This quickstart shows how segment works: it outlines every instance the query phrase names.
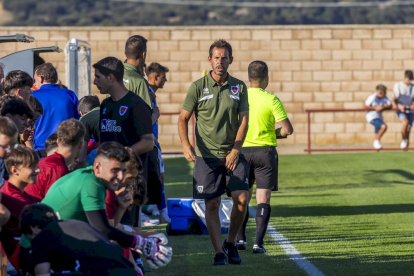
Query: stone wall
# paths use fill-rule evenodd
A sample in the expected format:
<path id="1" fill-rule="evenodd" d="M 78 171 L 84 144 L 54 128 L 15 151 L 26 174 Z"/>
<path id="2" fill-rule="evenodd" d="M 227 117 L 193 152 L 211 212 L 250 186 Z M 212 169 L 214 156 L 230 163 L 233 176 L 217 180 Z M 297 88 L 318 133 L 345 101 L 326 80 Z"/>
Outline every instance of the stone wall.
<path id="1" fill-rule="evenodd" d="M 390 98 L 394 82 L 401 80 L 405 69 L 414 69 L 414 61 L 413 48 L 414 44 L 413 25 L 342 25 L 340 26 L 259 26 L 215 27 L 0 27 L 0 34 L 24 33 L 36 37 L 36 42 L 30 44 L 18 43 L 0 44 L 0 56 L 31 47 L 38 47 L 55 45 L 64 48 L 68 40 L 74 37 L 88 41 L 92 47 L 92 63 L 108 56 L 114 56 L 123 60 L 124 42 L 130 35 L 139 34 L 149 39 L 147 64 L 154 61 L 169 67 L 168 81 L 164 89 L 156 93 L 161 112 L 179 112 L 190 83 L 201 77 L 202 71 L 210 68 L 207 59 L 209 46 L 215 39 L 222 38 L 228 40 L 233 46 L 234 61 L 229 70 L 231 74 L 247 82 L 247 67 L 252 60 L 265 60 L 269 66 L 271 81 L 268 88 L 269 92 L 277 94 L 283 102 L 295 129 L 294 136 L 280 142 L 280 149 L 291 148 L 302 151 L 307 141 L 306 109 L 347 108 L 362 108 L 365 99 L 373 92 L 376 85 L 380 83 L 388 86 Z M 315 113 L 312 117 L 312 141 L 315 147 L 345 147 L 370 145 L 373 138 L 373 127 L 366 122 L 364 112 L 345 113 Z M 178 115 L 160 117 L 160 141 L 166 151 L 181 151 L 176 123 Z M 394 112 L 386 112 L 384 116 L 389 128 L 383 139 L 385 146 L 399 146 L 400 136 L 400 126 Z M 57 67 L 62 80 L 64 80 L 64 54 L 49 53 L 41 55 Z M 98 94 L 97 90 L 93 85 L 93 93 Z"/>

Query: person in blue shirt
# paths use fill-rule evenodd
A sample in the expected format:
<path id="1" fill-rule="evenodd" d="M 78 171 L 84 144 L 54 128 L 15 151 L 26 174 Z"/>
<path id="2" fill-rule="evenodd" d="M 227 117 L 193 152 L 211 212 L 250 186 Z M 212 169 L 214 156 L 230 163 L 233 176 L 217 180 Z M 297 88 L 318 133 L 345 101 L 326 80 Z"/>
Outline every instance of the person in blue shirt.
<path id="1" fill-rule="evenodd" d="M 44 63 L 35 68 L 34 79 L 34 85 L 38 90 L 33 91 L 33 95 L 41 104 L 43 108 L 43 114 L 38 119 L 35 124 L 34 143 L 34 147 L 37 152 L 39 152 L 41 157 L 45 157 L 46 155 L 44 143 L 49 136 L 55 132 L 61 122 L 72 118 L 79 119 L 79 114 L 77 109 L 78 99 L 75 93 L 70 90 L 61 88 L 56 82 L 58 81 L 58 75 L 56 70 L 51 63 Z"/>
<path id="2" fill-rule="evenodd" d="M 154 215 L 160 215 L 160 223 L 167 223 L 171 221 L 168 215 L 164 187 L 164 164 L 162 158 L 160 145 L 158 141 L 158 121 L 153 119 L 153 132 L 158 150 L 158 159 L 160 167 L 160 180 L 162 184 L 162 195 L 161 204 L 155 205 L 151 205 L 146 212 L 150 212 Z M 158 110 L 158 120 L 159 113 L 156 100 L 155 95 L 158 89 L 162 89 L 167 81 L 166 74 L 170 70 L 166 67 L 165 67 L 158 63 L 151 63 L 146 69 L 146 73 L 148 80 L 149 85 L 149 89 L 153 94 L 150 93 L 151 97 L 153 110 Z"/>

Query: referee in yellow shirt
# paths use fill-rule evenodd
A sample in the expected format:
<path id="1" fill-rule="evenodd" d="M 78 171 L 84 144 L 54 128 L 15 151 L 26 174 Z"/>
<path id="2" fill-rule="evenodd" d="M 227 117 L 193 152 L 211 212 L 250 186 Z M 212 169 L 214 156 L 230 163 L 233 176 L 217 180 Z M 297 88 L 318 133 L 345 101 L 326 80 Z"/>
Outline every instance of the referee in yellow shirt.
<path id="1" fill-rule="evenodd" d="M 257 206 L 256 217 L 256 233 L 255 242 L 253 248 L 253 253 L 268 253 L 263 246 L 263 240 L 266 232 L 270 217 L 271 209 L 270 205 L 271 191 L 278 191 L 278 155 L 275 147 L 277 146 L 277 138 L 285 138 L 293 133 L 293 128 L 289 120 L 283 105 L 276 95 L 272 95 L 265 90 L 269 82 L 268 68 L 266 63 L 262 61 L 253 61 L 248 68 L 248 74 L 250 85 L 248 91 L 249 113 L 249 128 L 242 149 L 245 157 L 250 166 L 249 185 L 249 201 L 252 196 L 252 188 L 255 181 L 257 186 L 256 193 Z M 245 231 L 249 215 L 248 209 L 246 217 L 237 237 L 238 242 L 237 245 L 239 250 L 246 250 L 246 240 Z M 275 122 L 276 122 L 282 127 L 275 129 Z"/>

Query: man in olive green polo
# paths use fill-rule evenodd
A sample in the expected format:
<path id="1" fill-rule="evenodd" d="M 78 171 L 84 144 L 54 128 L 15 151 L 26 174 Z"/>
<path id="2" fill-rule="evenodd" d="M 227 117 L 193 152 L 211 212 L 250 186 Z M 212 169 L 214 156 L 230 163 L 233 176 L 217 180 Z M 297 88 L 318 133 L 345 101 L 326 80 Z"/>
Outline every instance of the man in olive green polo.
<path id="1" fill-rule="evenodd" d="M 124 72 L 123 81 L 126 88 L 141 97 L 146 103 L 151 109 L 152 107 L 149 92 L 148 86 L 149 86 L 147 82 L 142 74 L 145 62 L 147 50 L 147 40 L 143 37 L 138 35 L 134 35 L 129 38 L 126 42 L 125 49 L 126 62 L 124 64 Z"/>
<path id="2" fill-rule="evenodd" d="M 243 82 L 229 75 L 227 69 L 233 60 L 231 44 L 223 40 L 217 40 L 210 46 L 208 60 L 212 67 L 211 71 L 204 77 L 191 84 L 184 102 L 178 123 L 179 133 L 183 148 L 184 155 L 188 161 L 194 162 L 193 191 L 194 198 L 200 198 L 205 200 L 206 208 L 205 216 L 211 240 L 215 250 L 214 265 L 225 265 L 227 262 L 240 265 L 241 261 L 235 244 L 237 233 L 243 222 L 246 211 L 248 196 L 248 182 L 249 168 L 247 163 L 240 151 L 247 131 L 249 110 L 247 88 Z M 228 236 L 222 246 L 219 212 L 221 197 L 225 193 L 232 197 L 234 205 L 231 215 L 231 221 Z M 196 136 L 197 148 L 196 153 L 188 140 L 188 123 L 194 111 L 196 119 Z"/>

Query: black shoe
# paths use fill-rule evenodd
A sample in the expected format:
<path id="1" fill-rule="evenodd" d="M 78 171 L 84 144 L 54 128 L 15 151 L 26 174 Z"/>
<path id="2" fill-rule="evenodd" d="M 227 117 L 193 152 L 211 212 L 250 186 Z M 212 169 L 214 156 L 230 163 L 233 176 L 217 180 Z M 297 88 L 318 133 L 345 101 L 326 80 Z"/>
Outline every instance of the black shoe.
<path id="1" fill-rule="evenodd" d="M 262 246 L 254 245 L 253 248 L 253 253 L 263 254 L 264 253 L 270 253 Z"/>
<path id="2" fill-rule="evenodd" d="M 214 262 L 213 265 L 226 265 L 227 263 L 226 255 L 223 253 L 217 253 L 214 258 Z"/>
<path id="3" fill-rule="evenodd" d="M 230 264 L 239 264 L 241 263 L 241 259 L 238 253 L 238 251 L 236 243 L 227 243 L 226 239 L 223 243 L 222 248 L 227 257 Z"/>
<path id="4" fill-rule="evenodd" d="M 240 251 L 244 251 L 246 250 L 247 242 L 243 240 L 239 240 L 237 243 L 237 249 Z"/>

